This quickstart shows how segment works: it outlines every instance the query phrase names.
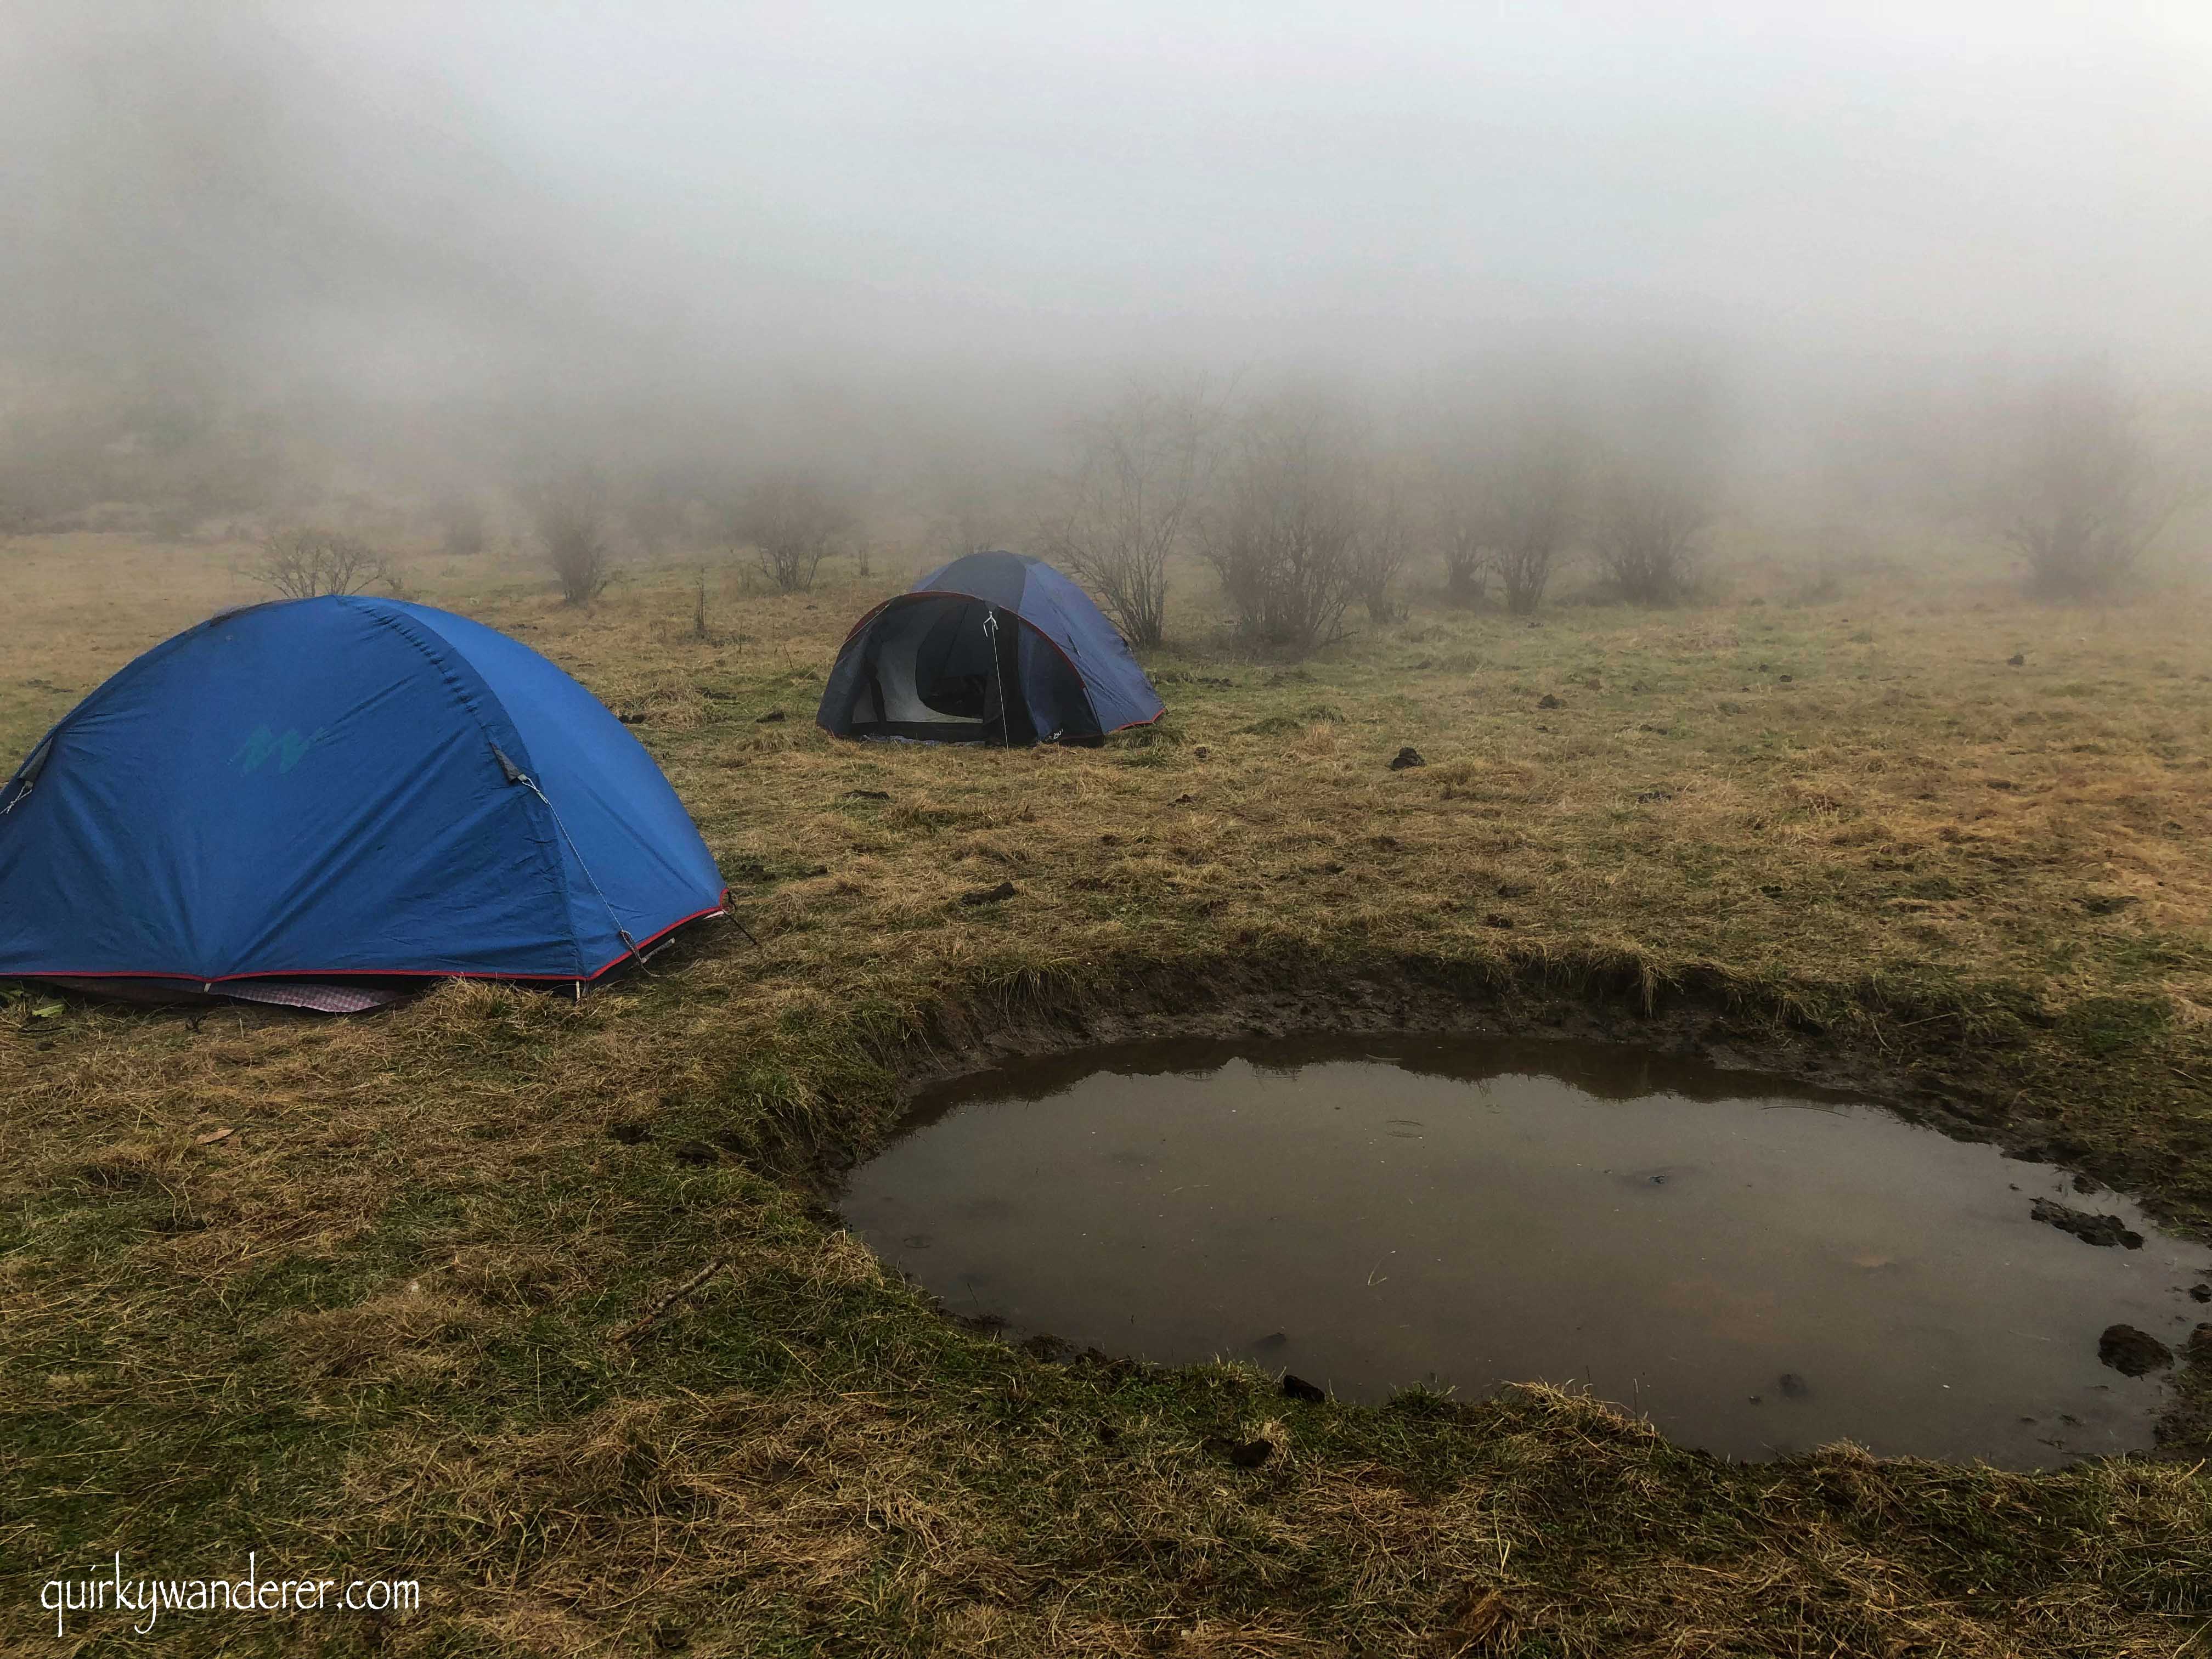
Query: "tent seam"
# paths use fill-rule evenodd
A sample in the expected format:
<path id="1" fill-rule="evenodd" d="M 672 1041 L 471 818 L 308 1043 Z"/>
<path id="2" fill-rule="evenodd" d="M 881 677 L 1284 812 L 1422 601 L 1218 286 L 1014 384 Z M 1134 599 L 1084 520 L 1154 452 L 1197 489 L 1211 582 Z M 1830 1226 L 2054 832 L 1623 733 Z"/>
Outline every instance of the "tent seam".
<path id="1" fill-rule="evenodd" d="M 499 745 L 467 684 L 441 653 L 422 639 L 402 618 L 375 603 L 349 596 L 343 600 L 415 647 L 434 668 L 475 724 L 488 747 L 497 752 Z M 542 836 L 546 859 L 561 896 L 562 926 L 578 969 L 574 977 L 580 981 L 597 977 L 585 970 L 585 958 L 575 924 L 575 897 L 559 851 L 566 830 L 560 830 L 558 838 L 550 835 Z M 495 690 L 477 674 L 483 695 L 506 720 L 524 763 L 530 763 L 526 744 Z M 550 803 L 541 794 L 538 799 L 547 817 L 554 817 Z M 440 635 L 437 640 L 449 653 L 459 650 Z M 538 816 L 538 808 L 525 807 L 531 816 Z"/>

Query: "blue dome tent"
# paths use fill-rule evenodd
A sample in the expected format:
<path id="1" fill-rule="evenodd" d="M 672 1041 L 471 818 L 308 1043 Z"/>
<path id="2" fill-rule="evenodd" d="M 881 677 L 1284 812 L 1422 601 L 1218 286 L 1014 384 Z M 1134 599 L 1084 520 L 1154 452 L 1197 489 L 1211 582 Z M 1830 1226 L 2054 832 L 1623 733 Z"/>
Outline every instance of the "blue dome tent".
<path id="1" fill-rule="evenodd" d="M 103 988 L 193 992 L 345 1009 L 389 1000 L 396 981 L 451 975 L 584 983 L 633 958 L 677 927 L 720 909 L 725 890 L 710 854 L 654 761 L 605 707 L 574 680 L 526 646 L 474 622 L 422 605 L 356 595 L 267 604 L 221 615 L 149 650 L 91 693 L 43 738 L 0 792 L 0 975 L 100 983 Z"/>
<path id="2" fill-rule="evenodd" d="M 1121 636 L 1082 590 L 1051 566 L 1031 556 L 993 550 L 957 559 L 862 617 L 845 641 L 824 690 L 817 721 L 832 735 L 1015 745 L 1085 740 L 1159 719 L 1164 707 Z"/>

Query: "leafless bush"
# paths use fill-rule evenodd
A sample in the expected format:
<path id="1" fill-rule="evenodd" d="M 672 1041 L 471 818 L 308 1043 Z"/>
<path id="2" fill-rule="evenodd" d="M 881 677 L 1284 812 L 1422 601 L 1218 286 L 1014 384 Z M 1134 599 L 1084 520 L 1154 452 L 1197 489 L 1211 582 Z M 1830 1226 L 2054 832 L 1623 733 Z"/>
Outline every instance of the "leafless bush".
<path id="1" fill-rule="evenodd" d="M 361 538 L 340 532 L 313 527 L 296 527 L 273 532 L 263 540 L 258 558 L 248 574 L 286 599 L 299 599 L 326 595 L 358 593 L 374 585 L 396 586 L 396 578 L 389 561 Z"/>
<path id="2" fill-rule="evenodd" d="M 1698 480 L 1660 467 L 1622 463 L 1611 469 L 1600 488 L 1592 524 L 1591 546 L 1597 560 L 1626 599 L 1638 604 L 1668 604 L 1684 596 L 1692 579 L 1698 540 L 1712 520 L 1710 495 Z"/>
<path id="3" fill-rule="evenodd" d="M 453 497 L 440 504 L 436 517 L 441 534 L 442 550 L 448 556 L 474 557 L 482 554 L 488 543 L 486 516 L 481 504 L 468 497 Z"/>
<path id="4" fill-rule="evenodd" d="M 696 532 L 692 515 L 694 503 L 684 477 L 673 469 L 645 472 L 629 480 L 620 491 L 619 519 L 635 544 L 648 557 L 657 557 L 668 550 L 683 548 Z"/>
<path id="5" fill-rule="evenodd" d="M 1450 480 L 1436 507 L 1436 533 L 1443 550 L 1445 568 L 1447 602 L 1457 605 L 1472 605 L 1484 599 L 1489 564 L 1480 495 L 1462 479 Z"/>
<path id="6" fill-rule="evenodd" d="M 1074 473 L 1061 482 L 1054 510 L 1040 537 L 1046 556 L 1064 565 L 1096 591 L 1132 643 L 1152 647 L 1164 641 L 1169 562 L 1191 538 L 1203 495 L 1216 465 L 1218 410 L 1200 386 L 1173 390 L 1140 385 L 1129 388 L 1115 405 L 1079 424 Z"/>
<path id="7" fill-rule="evenodd" d="M 822 560 L 838 545 L 854 525 L 856 515 L 845 496 L 826 480 L 797 469 L 782 469 L 761 478 L 744 493 L 730 517 L 733 539 L 754 548 L 761 569 L 780 592 L 810 591 Z"/>
<path id="8" fill-rule="evenodd" d="M 1991 422 L 2001 447 L 1985 488 L 1985 514 L 1991 528 L 2021 557 L 2031 592 L 2045 598 L 2081 599 L 2104 596 L 2122 583 L 2180 503 L 2180 492 L 2163 478 L 2135 405 L 2109 372 L 2094 367 L 2058 371 L 2007 400 Z"/>
<path id="9" fill-rule="evenodd" d="M 605 590 L 613 575 L 613 562 L 605 528 L 605 512 L 595 481 L 580 476 L 541 489 L 532 505 L 532 513 L 547 560 L 560 584 L 566 604 L 588 604 Z"/>
<path id="10" fill-rule="evenodd" d="M 924 488 L 929 514 L 925 535 L 930 546 L 965 556 L 1004 546 L 1016 536 L 1023 521 L 1022 507 L 1006 477 L 966 456 L 939 460 Z"/>
<path id="11" fill-rule="evenodd" d="M 1536 421 L 1522 426 L 1497 450 L 1475 464 L 1473 531 L 1484 550 L 1484 563 L 1501 579 L 1509 611 L 1518 616 L 1536 610 L 1563 555 L 1571 544 L 1579 526 L 1585 468 L 1582 441 L 1571 429 L 1556 422 Z"/>
<path id="12" fill-rule="evenodd" d="M 1395 621 L 1403 612 L 1403 605 L 1391 596 L 1392 588 L 1411 559 L 1415 539 L 1414 522 L 1405 483 L 1400 479 L 1386 476 L 1378 482 L 1364 517 L 1352 560 L 1352 589 L 1364 604 L 1370 622 L 1379 624 Z"/>
<path id="13" fill-rule="evenodd" d="M 1281 400 L 1248 416 L 1225 462 L 1220 487 L 1201 524 L 1200 550 L 1218 574 L 1244 634 L 1261 644 L 1297 651 L 1310 651 L 1340 637 L 1344 613 L 1352 598 L 1363 523 L 1364 481 L 1356 434 L 1341 413 L 1315 399 Z"/>

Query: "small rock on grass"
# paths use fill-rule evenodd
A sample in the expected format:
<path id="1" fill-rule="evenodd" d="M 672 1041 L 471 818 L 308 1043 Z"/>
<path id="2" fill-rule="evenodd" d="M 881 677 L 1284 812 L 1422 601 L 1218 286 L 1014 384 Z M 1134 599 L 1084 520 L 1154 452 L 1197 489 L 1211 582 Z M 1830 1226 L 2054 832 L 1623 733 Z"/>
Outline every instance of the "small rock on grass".
<path id="1" fill-rule="evenodd" d="M 1005 901 L 1017 896 L 1018 890 L 1011 881 L 1005 881 L 992 888 L 975 890 L 961 895 L 958 901 L 963 906 L 975 906 Z"/>
<path id="2" fill-rule="evenodd" d="M 755 723 L 759 724 L 781 723 L 786 720 L 787 717 L 783 708 L 773 708 L 757 718 Z"/>
<path id="3" fill-rule="evenodd" d="M 1248 1440 L 1241 1440 L 1217 1435 L 1208 1437 L 1203 1443 L 1203 1449 L 1215 1455 L 1225 1456 L 1229 1462 L 1237 1468 L 1248 1469 L 1256 1468 L 1267 1462 L 1274 1450 L 1273 1443 L 1264 1437 Z"/>
<path id="4" fill-rule="evenodd" d="M 1552 694 L 1547 694 L 1539 700 L 1536 707 L 1540 710 L 1554 710 L 1562 708 L 1565 706 L 1563 700 Z"/>
<path id="5" fill-rule="evenodd" d="M 1413 746 L 1402 746 L 1389 763 L 1389 769 L 1400 770 L 1425 766 L 1427 762 Z"/>
<path id="6" fill-rule="evenodd" d="M 2025 665 L 2026 659 L 2023 653 L 2017 652 L 2007 659 L 2008 665 L 2014 667 L 2021 667 Z"/>
<path id="7" fill-rule="evenodd" d="M 2130 1325 L 2120 1323 L 2107 1328 L 2100 1335 L 2098 1352 L 2100 1362 L 2128 1376 L 2137 1376 L 2172 1364 L 2174 1357 L 2171 1350 L 2154 1336 Z"/>

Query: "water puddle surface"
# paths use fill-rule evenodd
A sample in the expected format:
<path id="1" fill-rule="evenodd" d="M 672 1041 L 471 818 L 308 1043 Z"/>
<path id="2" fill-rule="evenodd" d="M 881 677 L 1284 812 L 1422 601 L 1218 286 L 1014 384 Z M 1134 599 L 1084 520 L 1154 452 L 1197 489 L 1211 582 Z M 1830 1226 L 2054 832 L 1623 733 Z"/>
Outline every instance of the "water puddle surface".
<path id="1" fill-rule="evenodd" d="M 1577 1385 L 1645 1415 L 1677 1442 L 1756 1459 L 1850 1438 L 1875 1451 L 2032 1468 L 2148 1447 L 2172 1369 L 2130 1376 L 2100 1359 L 2100 1337 L 2116 1324 L 2134 1327 L 2178 1352 L 2208 1310 L 2187 1292 L 2212 1277 L 2212 1251 L 2160 1235 L 2128 1200 L 1852 1100 L 1774 1079 L 1619 1048 L 1565 1042 L 1338 1039 L 1146 1043 L 1034 1061 L 963 1079 L 927 1097 L 901 1138 L 852 1177 L 842 1207 L 854 1231 L 952 1310 L 1163 1364 L 1239 1358 L 1369 1401 L 1424 1381 L 1474 1396 L 1510 1380 Z M 2094 1245 L 2031 1213 L 2039 1198 L 2142 1237 L 2140 1248 Z"/>

